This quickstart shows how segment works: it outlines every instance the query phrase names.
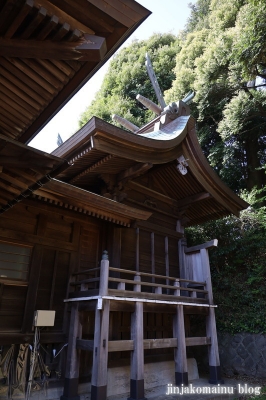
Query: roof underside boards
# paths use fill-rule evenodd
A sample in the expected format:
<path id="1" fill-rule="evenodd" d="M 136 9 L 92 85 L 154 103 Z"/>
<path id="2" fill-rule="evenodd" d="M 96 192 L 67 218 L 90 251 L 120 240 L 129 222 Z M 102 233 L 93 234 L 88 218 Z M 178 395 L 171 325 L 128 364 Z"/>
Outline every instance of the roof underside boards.
<path id="1" fill-rule="evenodd" d="M 150 13 L 150 12 L 133 0 L 3 0 L 0 4 L 0 133 L 9 138 L 16 139 L 27 144 L 69 99 L 77 92 Z"/>
<path id="2" fill-rule="evenodd" d="M 181 117 L 167 125 L 165 129 L 158 132 L 151 132 L 137 135 L 118 128 L 96 118 L 92 118 L 82 129 L 56 150 L 52 154 L 63 156 L 69 160 L 74 161 L 74 165 L 60 175 L 60 178 L 75 185 L 91 190 L 101 185 L 101 181 L 105 174 L 111 175 L 117 183 L 121 182 L 121 176 L 131 175 L 132 179 L 122 182 L 128 195 L 123 201 L 130 205 L 131 191 L 142 191 L 150 198 L 157 197 L 160 193 L 170 198 L 175 204 L 175 208 L 187 225 L 192 225 L 223 217 L 231 213 L 238 215 L 240 211 L 248 206 L 225 185 L 211 168 L 202 152 L 198 142 L 195 130 L 195 120 L 191 117 Z M 187 174 L 183 175 L 177 170 L 177 157 L 182 155 L 188 160 Z M 132 170 L 143 172 L 140 177 L 132 175 Z M 142 207 L 152 210 L 144 202 L 134 206 Z"/>
<path id="3" fill-rule="evenodd" d="M 68 162 L 59 158 L 42 152 L 0 135 L 0 213 L 1 213 L 13 206 L 18 202 L 31 195 L 36 189 L 40 187 L 50 179 L 61 171 L 69 166 Z"/>

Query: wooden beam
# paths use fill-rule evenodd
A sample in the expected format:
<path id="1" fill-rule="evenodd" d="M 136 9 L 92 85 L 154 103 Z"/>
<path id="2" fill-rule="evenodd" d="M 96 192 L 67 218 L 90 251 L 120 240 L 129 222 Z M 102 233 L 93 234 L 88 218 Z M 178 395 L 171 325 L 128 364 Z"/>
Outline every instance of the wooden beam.
<path id="1" fill-rule="evenodd" d="M 45 8 L 42 7 L 41 6 L 36 15 L 33 19 L 30 24 L 27 24 L 26 28 L 21 35 L 21 39 L 28 39 L 31 35 L 38 27 L 44 19 L 46 17 L 47 11 Z"/>
<path id="2" fill-rule="evenodd" d="M 145 221 L 141 222 L 140 221 L 136 223 L 133 225 L 149 232 L 153 232 L 160 235 L 172 237 L 176 239 L 179 239 L 183 237 L 183 234 L 167 228 L 148 222 Z"/>
<path id="3" fill-rule="evenodd" d="M 0 188 L 5 189 L 6 191 L 11 193 L 17 195 L 21 193 L 21 191 L 15 188 L 10 185 L 6 184 L 2 182 L 0 182 Z"/>
<path id="4" fill-rule="evenodd" d="M 49 15 L 55 15 L 59 18 L 59 23 L 63 25 L 65 23 L 69 24 L 72 30 L 77 29 L 81 30 L 82 32 L 87 33 L 94 34 L 95 32 L 90 28 L 71 16 L 60 8 L 56 6 L 51 2 L 47 0 L 35 0 L 35 4 L 36 4 L 40 7 L 44 6 L 47 10 Z"/>
<path id="5" fill-rule="evenodd" d="M 143 348 L 146 349 L 177 348 L 177 338 L 163 338 L 159 339 L 143 339 Z M 113 340 L 108 342 L 108 352 L 133 351 L 134 349 L 134 340 Z M 211 344 L 211 337 L 188 337 L 184 340 L 186 341 L 186 346 L 190 346 L 209 345 Z M 76 344 L 77 348 L 82 350 L 89 351 L 93 351 L 94 341 L 92 340 L 77 339 Z"/>
<path id="6" fill-rule="evenodd" d="M 212 198 L 211 194 L 207 192 L 203 192 L 181 199 L 174 199 L 160 193 L 135 182 L 130 182 L 126 185 L 130 188 L 139 192 L 150 196 L 158 200 L 178 208 L 180 207 L 187 206 L 196 202 L 211 198 Z"/>
<path id="7" fill-rule="evenodd" d="M 108 350 L 109 352 L 126 351 L 133 351 L 134 349 L 134 341 L 132 340 L 117 340 L 113 341 L 109 341 L 108 344 Z"/>
<path id="8" fill-rule="evenodd" d="M 131 8 L 127 5 L 127 2 L 122 4 L 119 2 L 115 1 L 109 2 L 111 1 L 97 0 L 90 0 L 90 1 L 93 5 L 109 15 L 116 20 L 127 27 L 131 27 L 134 23 L 138 21 L 139 15 Z"/>
<path id="9" fill-rule="evenodd" d="M 17 2 L 16 0 L 9 0 L 8 2 L 7 0 L 2 8 L 0 15 L 0 26 L 2 27 L 5 22 L 12 12 Z"/>
<path id="10" fill-rule="evenodd" d="M 41 59 L 72 60 L 98 62 L 102 60 L 107 50 L 105 38 L 93 35 L 84 34 L 84 37 L 80 40 L 76 42 L 68 42 L 64 41 L 58 42 L 50 41 L 14 39 L 0 38 L 0 56 L 7 57 L 32 58 Z"/>
<path id="11" fill-rule="evenodd" d="M 29 168 L 40 167 L 44 166 L 44 164 L 43 159 L 33 158 L 29 156 L 23 160 L 17 157 L 7 156 L 1 156 L 0 163 L 5 167 Z M 52 169 L 54 165 L 52 161 L 50 163 L 46 163 L 45 168 L 46 171 L 47 169 L 47 173 L 50 169 Z"/>
<path id="12" fill-rule="evenodd" d="M 50 19 L 49 21 L 44 27 L 38 35 L 37 38 L 37 40 L 44 40 L 53 30 L 58 25 L 59 21 L 58 16 L 57 18 L 54 14 Z"/>
<path id="13" fill-rule="evenodd" d="M 178 207 L 178 201 L 174 199 L 164 195 L 147 187 L 135 182 L 128 182 L 125 186 L 140 193 L 145 194 L 153 198 L 158 200 L 175 207 Z"/>
<path id="14" fill-rule="evenodd" d="M 108 291 L 108 295 L 111 296 L 125 297 L 134 298 L 136 297 L 140 299 L 161 300 L 172 301 L 176 301 L 177 297 L 175 296 L 168 295 L 164 294 L 159 294 L 142 292 L 138 292 L 136 296 L 136 292 L 128 290 L 123 290 L 109 289 Z M 178 296 L 178 301 L 188 303 L 206 304 L 209 302 L 205 299 L 201 298 L 194 298 L 182 296 L 180 296 L 179 298 Z M 192 291 L 193 289 L 189 290 Z M 78 292 L 81 293 L 83 292 Z"/>
<path id="15" fill-rule="evenodd" d="M 33 8 L 34 4 L 33 0 L 27 0 L 18 14 L 12 22 L 5 34 L 5 38 L 11 38 L 15 33 L 19 27 L 26 17 L 30 12 Z"/>
<path id="16" fill-rule="evenodd" d="M 176 348 L 177 346 L 177 338 L 165 338 L 161 339 L 144 339 L 144 349 L 151 349 L 170 348 Z"/>
<path id="17" fill-rule="evenodd" d="M 96 9 L 92 8 L 90 1 L 84 0 L 80 0 L 76 2 L 74 7 L 75 13 L 77 13 L 80 15 L 79 20 L 81 19 L 87 25 L 94 27 L 99 31 L 104 32 L 113 32 L 115 29 L 114 24 L 108 19 L 102 16 L 104 15 Z M 69 0 L 56 0 L 57 7 L 60 7 L 60 11 L 63 10 L 71 15 L 73 11 L 73 3 Z M 109 16 L 109 6 L 108 9 L 104 11 Z M 77 26 L 75 27 L 83 31 L 83 30 Z M 42 3 L 47 0 L 40 0 Z M 83 32 L 87 32 L 86 30 Z M 121 2 L 120 5 L 121 8 Z"/>
<path id="18" fill-rule="evenodd" d="M 202 244 L 190 247 L 185 247 L 185 252 L 186 254 L 199 251 L 205 249 L 213 248 L 218 246 L 218 240 L 216 239 L 214 239 L 212 240 Z"/>
<path id="19" fill-rule="evenodd" d="M 186 206 L 187 206 L 196 202 L 197 202 L 208 199 L 212 198 L 212 196 L 210 193 L 206 192 L 202 192 L 191 196 L 189 196 L 185 198 L 177 200 L 178 205 L 179 207 Z"/>
<path id="20" fill-rule="evenodd" d="M 118 174 L 117 178 L 118 182 L 123 182 L 124 184 L 127 180 L 135 178 L 143 174 L 153 167 L 153 164 L 149 163 L 145 163 L 141 164 L 139 163 Z"/>
<path id="21" fill-rule="evenodd" d="M 61 27 L 55 34 L 52 39 L 54 41 L 59 41 L 69 33 L 70 29 L 70 25 L 68 23 L 64 23 Z"/>
<path id="22" fill-rule="evenodd" d="M 211 343 L 211 337 L 187 337 L 186 340 L 186 346 L 193 346 L 210 345 Z"/>
<path id="23" fill-rule="evenodd" d="M 144 313 L 159 313 L 174 314 L 176 311 L 176 305 L 168 303 L 169 304 L 144 302 L 143 306 L 144 308 Z M 131 313 L 134 312 L 134 302 L 128 301 L 124 302 L 120 301 L 111 300 L 110 307 L 110 311 L 121 312 L 127 312 Z M 191 314 L 196 315 L 204 315 L 204 316 L 208 315 L 209 309 L 210 308 L 197 306 L 197 307 L 193 306 L 184 306 L 184 314 L 191 315 Z M 92 310 L 92 306 L 90 309 L 88 305 L 94 301 L 81 301 L 79 308 L 81 310 Z"/>

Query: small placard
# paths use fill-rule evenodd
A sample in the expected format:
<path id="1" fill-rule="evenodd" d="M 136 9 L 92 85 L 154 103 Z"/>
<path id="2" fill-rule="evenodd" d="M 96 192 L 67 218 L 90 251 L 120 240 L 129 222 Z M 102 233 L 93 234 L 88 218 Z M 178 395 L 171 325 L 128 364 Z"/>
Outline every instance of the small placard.
<path id="1" fill-rule="evenodd" d="M 34 321 L 33 325 L 37 327 L 43 326 L 44 327 L 50 326 L 54 326 L 55 315 L 55 311 L 47 310 L 37 310 L 36 312 L 35 310 Z"/>

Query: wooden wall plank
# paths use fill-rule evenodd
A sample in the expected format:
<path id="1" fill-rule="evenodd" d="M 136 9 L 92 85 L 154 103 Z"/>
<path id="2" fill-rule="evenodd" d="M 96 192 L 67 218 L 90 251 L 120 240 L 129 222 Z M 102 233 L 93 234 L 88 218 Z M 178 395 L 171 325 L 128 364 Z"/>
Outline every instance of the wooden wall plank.
<path id="1" fill-rule="evenodd" d="M 36 245 L 33 250 L 30 268 L 29 287 L 28 289 L 26 302 L 23 320 L 21 332 L 23 333 L 27 332 L 31 332 L 32 328 L 33 318 L 34 314 L 37 295 L 38 286 L 40 274 L 43 254 L 43 249 L 41 245 Z"/>

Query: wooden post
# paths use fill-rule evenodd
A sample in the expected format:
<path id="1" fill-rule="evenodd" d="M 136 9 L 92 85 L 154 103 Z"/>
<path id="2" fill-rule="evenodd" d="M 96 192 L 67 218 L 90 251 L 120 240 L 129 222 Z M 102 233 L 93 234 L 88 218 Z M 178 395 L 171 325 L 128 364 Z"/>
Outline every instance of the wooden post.
<path id="1" fill-rule="evenodd" d="M 69 337 L 68 346 L 65 377 L 64 384 L 64 388 L 63 395 L 59 398 L 62 400 L 78 400 L 81 398 L 78 394 L 79 367 L 79 351 L 76 347 L 76 342 L 77 338 L 81 338 L 81 327 L 79 319 L 79 313 L 78 308 L 79 302 L 73 304 L 71 308 L 70 325 Z"/>
<path id="2" fill-rule="evenodd" d="M 173 327 L 173 333 L 177 340 L 177 347 L 175 350 L 175 375 L 176 385 L 180 385 L 182 384 L 186 386 L 188 385 L 188 370 L 187 365 L 186 346 L 185 335 L 184 316 L 183 305 L 177 305 L 177 312 L 174 318 Z"/>
<path id="3" fill-rule="evenodd" d="M 187 245 L 187 242 L 185 238 L 181 238 L 178 242 L 178 248 L 179 266 L 179 270 L 180 278 L 183 279 L 190 279 L 189 277 L 188 264 L 187 260 L 188 261 L 187 257 L 185 253 L 185 249 Z M 187 291 L 182 290 L 179 295 L 185 296 L 189 296 L 189 292 Z M 187 283 L 183 282 L 182 283 L 182 287 L 187 287 Z"/>
<path id="4" fill-rule="evenodd" d="M 134 342 L 134 349 L 131 353 L 131 361 L 130 384 L 130 396 L 127 400 L 146 400 L 144 397 L 144 358 L 143 335 L 143 302 L 135 302 L 135 310 L 131 317 L 131 338 Z M 141 292 L 141 285 L 137 284 L 133 286 L 135 292 Z M 139 282 L 142 280 L 139 274 L 134 275 L 134 281 Z"/>
<path id="5" fill-rule="evenodd" d="M 187 244 L 186 239 L 183 238 L 178 241 L 178 248 L 179 262 L 180 278 L 185 279 L 189 279 L 187 271 L 186 257 L 185 250 Z"/>
<path id="6" fill-rule="evenodd" d="M 136 271 L 139 272 L 139 260 L 140 262 L 139 257 L 139 239 L 140 233 L 139 228 L 136 228 Z"/>
<path id="7" fill-rule="evenodd" d="M 119 269 L 121 268 L 121 234 L 122 228 L 114 226 L 112 232 L 112 243 L 111 254 L 109 257 L 111 266 L 116 268 Z M 119 278 L 120 276 L 120 272 L 116 271 L 110 271 L 109 273 L 109 277 L 114 277 Z M 116 282 L 110 282 L 108 286 L 112 289 L 118 289 L 117 284 Z M 121 288 L 121 290 L 125 290 L 123 289 Z"/>
<path id="8" fill-rule="evenodd" d="M 141 292 L 141 285 L 139 284 L 135 284 L 134 287 L 134 289 L 132 289 L 136 292 Z M 141 281 L 141 278 L 139 274 L 136 274 L 134 277 L 134 281 L 139 282 Z"/>
<path id="9" fill-rule="evenodd" d="M 169 245 L 168 238 L 166 235 L 165 240 L 165 263 L 166 273 L 166 277 L 169 277 L 170 273 L 169 268 Z M 166 285 L 169 285 L 169 279 L 166 279 Z M 169 289 L 167 289 L 167 294 L 169 294 Z"/>
<path id="10" fill-rule="evenodd" d="M 143 302 L 135 302 L 135 310 L 131 317 L 131 338 L 134 342 L 134 349 L 131 353 L 131 363 L 130 386 L 130 396 L 127 400 L 146 400 L 144 396 L 144 359 L 143 336 Z"/>
<path id="11" fill-rule="evenodd" d="M 92 379 L 91 377 L 91 400 L 106 400 L 107 396 L 107 373 L 108 351 L 109 329 L 110 300 L 103 300 L 103 309 L 99 310 L 96 305 L 95 316 L 94 343 L 93 354 Z"/>
<path id="12" fill-rule="evenodd" d="M 222 384 L 225 382 L 221 378 L 221 372 L 219 354 L 217 335 L 215 313 L 214 308 L 211 307 L 209 310 L 209 314 L 206 318 L 206 336 L 211 338 L 211 343 L 208 347 L 209 357 L 209 364 L 210 376 L 209 383 L 214 384 Z"/>
<path id="13" fill-rule="evenodd" d="M 100 281 L 99 294 L 100 296 L 104 296 L 108 294 L 108 285 L 109 269 L 109 265 L 108 254 L 106 250 L 105 250 L 102 257 L 100 271 Z"/>
<path id="14" fill-rule="evenodd" d="M 155 274 L 155 236 L 153 231 L 151 234 L 151 273 L 154 274 Z M 153 277 L 152 276 L 152 280 L 153 284 L 155 282 L 155 278 Z"/>
<path id="15" fill-rule="evenodd" d="M 223 384 L 224 382 L 221 378 L 221 372 L 219 354 L 217 335 L 216 324 L 215 311 L 213 307 L 210 307 L 209 314 L 206 318 L 206 335 L 211 338 L 211 343 L 208 347 L 209 357 L 209 362 L 210 378 L 209 383 L 214 384 Z M 209 304 L 213 304 L 213 298 L 211 276 L 209 258 L 207 249 L 201 249 L 200 252 L 202 267 L 203 272 L 204 270 L 204 277 L 206 281 L 206 290 L 208 290 L 208 294 Z"/>
<path id="16" fill-rule="evenodd" d="M 174 295 L 176 296 L 180 296 L 180 288 L 179 290 L 180 286 L 180 283 L 178 279 L 177 278 L 174 282 L 174 286 L 176 289 L 174 291 Z"/>

